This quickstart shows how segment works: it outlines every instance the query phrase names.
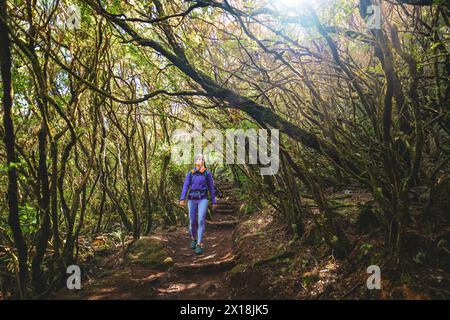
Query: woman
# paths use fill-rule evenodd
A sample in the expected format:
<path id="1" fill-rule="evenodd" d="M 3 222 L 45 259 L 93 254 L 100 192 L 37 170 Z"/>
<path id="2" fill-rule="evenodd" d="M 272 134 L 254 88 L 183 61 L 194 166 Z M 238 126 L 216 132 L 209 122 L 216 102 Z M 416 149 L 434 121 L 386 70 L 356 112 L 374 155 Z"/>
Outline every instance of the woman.
<path id="1" fill-rule="evenodd" d="M 208 191 L 211 197 L 212 208 L 216 208 L 216 202 L 213 179 L 211 174 L 207 169 L 205 165 L 205 157 L 200 154 L 195 157 L 195 166 L 191 171 L 187 173 L 184 183 L 179 203 L 181 205 L 186 205 L 186 194 L 188 194 L 189 228 L 190 234 L 192 239 L 191 244 L 191 248 L 194 249 L 196 254 L 201 254 L 203 251 L 203 236 L 205 229 L 205 222 L 208 203 Z"/>

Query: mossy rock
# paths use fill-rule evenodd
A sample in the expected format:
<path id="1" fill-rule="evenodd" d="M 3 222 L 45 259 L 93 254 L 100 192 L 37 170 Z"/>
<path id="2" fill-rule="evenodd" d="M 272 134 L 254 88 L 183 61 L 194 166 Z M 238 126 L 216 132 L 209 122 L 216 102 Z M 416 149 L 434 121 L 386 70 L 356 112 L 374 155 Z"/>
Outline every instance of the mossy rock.
<path id="1" fill-rule="evenodd" d="M 152 269 L 166 269 L 173 264 L 173 260 L 167 258 L 170 258 L 168 253 L 164 245 L 163 241 L 152 237 L 144 237 L 131 243 L 127 249 L 126 257 L 127 261 L 132 264 L 136 264 L 145 266 Z"/>

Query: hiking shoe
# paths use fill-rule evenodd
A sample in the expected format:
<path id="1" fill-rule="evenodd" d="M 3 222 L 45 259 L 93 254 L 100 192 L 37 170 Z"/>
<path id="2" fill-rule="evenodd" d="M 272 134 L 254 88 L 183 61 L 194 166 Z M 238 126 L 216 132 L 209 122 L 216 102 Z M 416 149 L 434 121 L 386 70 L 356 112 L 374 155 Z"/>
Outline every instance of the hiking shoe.
<path id="1" fill-rule="evenodd" d="M 192 240 L 191 244 L 191 248 L 194 249 L 196 249 L 197 245 L 197 240 Z"/>
<path id="2" fill-rule="evenodd" d="M 195 253 L 198 254 L 204 253 L 203 252 L 203 250 L 198 244 L 195 249 Z"/>

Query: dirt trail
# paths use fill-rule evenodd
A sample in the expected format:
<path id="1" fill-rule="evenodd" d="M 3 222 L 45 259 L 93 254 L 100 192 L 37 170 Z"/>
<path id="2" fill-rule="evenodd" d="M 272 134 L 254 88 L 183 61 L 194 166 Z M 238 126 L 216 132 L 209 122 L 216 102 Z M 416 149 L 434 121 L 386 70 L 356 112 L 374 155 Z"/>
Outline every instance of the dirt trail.
<path id="1" fill-rule="evenodd" d="M 113 270 L 105 276 L 93 279 L 79 291 L 72 291 L 64 288 L 56 294 L 55 299 L 230 299 L 231 293 L 226 276 L 226 271 L 234 267 L 236 260 L 232 248 L 233 240 L 232 236 L 238 222 L 239 203 L 235 189 L 232 185 L 222 184 L 221 189 L 225 197 L 217 200 L 218 206 L 214 211 L 211 220 L 207 220 L 206 230 L 204 236 L 204 253 L 197 256 L 190 247 L 190 237 L 186 227 L 180 226 L 170 231 L 152 235 L 163 241 L 174 263 L 167 271 L 156 271 L 140 266 L 124 264 L 120 269 Z"/>

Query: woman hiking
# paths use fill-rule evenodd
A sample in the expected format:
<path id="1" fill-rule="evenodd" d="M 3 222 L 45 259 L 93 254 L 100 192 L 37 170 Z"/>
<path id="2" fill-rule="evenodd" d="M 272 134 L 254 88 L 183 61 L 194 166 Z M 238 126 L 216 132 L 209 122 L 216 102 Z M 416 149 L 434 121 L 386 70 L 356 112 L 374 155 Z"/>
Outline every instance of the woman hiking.
<path id="1" fill-rule="evenodd" d="M 179 203 L 181 205 L 186 205 L 186 195 L 188 194 L 189 227 L 190 234 L 192 239 L 191 244 L 191 248 L 194 249 L 196 254 L 201 254 L 203 251 L 203 236 L 205 229 L 205 222 L 208 203 L 208 191 L 211 198 L 212 208 L 216 208 L 216 200 L 212 175 L 207 168 L 205 164 L 205 158 L 201 153 L 195 157 L 195 165 L 193 169 L 187 173 L 184 183 Z"/>

